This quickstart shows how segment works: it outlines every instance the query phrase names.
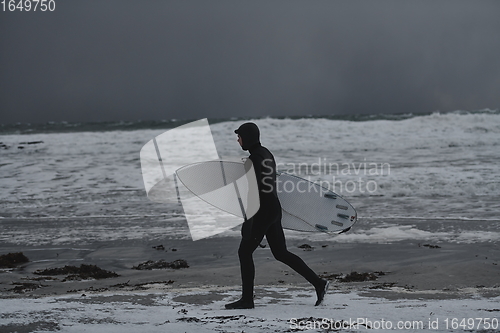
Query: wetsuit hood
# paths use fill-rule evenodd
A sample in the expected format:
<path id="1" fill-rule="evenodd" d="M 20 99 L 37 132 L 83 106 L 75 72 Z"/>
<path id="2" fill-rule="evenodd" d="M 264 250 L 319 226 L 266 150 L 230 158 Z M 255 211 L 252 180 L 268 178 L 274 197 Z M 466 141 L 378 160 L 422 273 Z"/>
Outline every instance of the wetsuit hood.
<path id="1" fill-rule="evenodd" d="M 234 132 L 239 135 L 242 139 L 242 150 L 248 150 L 257 144 L 260 145 L 260 132 L 258 126 L 254 123 L 248 122 L 243 124 L 237 129 Z"/>

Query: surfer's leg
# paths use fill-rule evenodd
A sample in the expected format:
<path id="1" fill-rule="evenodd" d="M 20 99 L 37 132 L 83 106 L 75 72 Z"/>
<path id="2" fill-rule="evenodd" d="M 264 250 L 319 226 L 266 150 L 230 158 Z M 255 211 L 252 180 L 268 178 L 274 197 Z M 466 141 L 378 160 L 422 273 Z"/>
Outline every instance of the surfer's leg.
<path id="1" fill-rule="evenodd" d="M 254 292 L 253 287 L 254 289 L 255 268 L 253 258 L 253 253 L 259 244 L 255 241 L 247 240 L 242 239 L 238 252 L 239 257 L 240 261 L 240 265 L 242 281 L 242 298 L 249 300 L 253 300 Z"/>
<path id="2" fill-rule="evenodd" d="M 238 251 L 242 282 L 242 296 L 240 300 L 226 305 L 226 309 L 246 309 L 254 307 L 253 296 L 254 298 L 254 288 L 255 268 L 253 260 L 253 253 L 262 240 L 263 236 L 255 238 L 255 236 L 252 232 L 252 227 L 253 221 L 250 220 L 244 223 L 242 227 L 242 239 Z"/>
<path id="3" fill-rule="evenodd" d="M 278 260 L 286 264 L 302 276 L 315 287 L 318 300 L 315 305 L 321 304 L 329 285 L 328 281 L 321 278 L 310 268 L 307 265 L 300 257 L 288 251 L 286 246 L 286 242 L 281 224 L 281 221 L 277 221 L 267 230 L 266 237 L 274 257 Z"/>
<path id="4" fill-rule="evenodd" d="M 286 243 L 281 223 L 276 222 L 269 228 L 266 234 L 266 239 L 267 239 L 272 252 L 275 258 L 279 261 L 283 262 L 305 278 L 309 282 L 314 285 L 318 283 L 321 279 L 317 276 L 315 272 L 311 270 L 301 258 L 287 250 Z"/>

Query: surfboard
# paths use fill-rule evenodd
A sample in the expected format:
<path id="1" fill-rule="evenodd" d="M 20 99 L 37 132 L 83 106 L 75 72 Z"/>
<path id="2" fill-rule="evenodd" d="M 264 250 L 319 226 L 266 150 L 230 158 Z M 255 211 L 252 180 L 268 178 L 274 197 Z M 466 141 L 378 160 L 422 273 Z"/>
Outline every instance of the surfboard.
<path id="1" fill-rule="evenodd" d="M 287 229 L 312 232 L 317 231 L 329 233 L 342 233 L 348 231 L 357 221 L 357 213 L 353 206 L 340 195 L 319 184 L 310 181 L 300 177 L 282 172 L 277 174 L 277 190 L 283 213 L 282 222 L 283 227 Z"/>
<path id="2" fill-rule="evenodd" d="M 278 171 L 277 176 L 277 190 L 282 209 L 282 224 L 284 228 L 299 231 L 313 232 L 340 233 L 348 231 L 357 221 L 357 213 L 353 206 L 340 195 L 318 184 L 297 176 Z M 258 211 L 258 190 L 254 171 L 250 161 L 243 162 L 235 161 L 214 160 L 190 164 L 176 170 L 177 177 L 188 190 L 203 200 L 212 205 L 231 214 L 249 219 Z"/>
<path id="3" fill-rule="evenodd" d="M 209 161 L 195 163 L 179 168 L 176 172 L 177 177 L 188 190 L 204 201 L 220 209 L 233 215 L 247 219 L 251 218 L 259 209 L 258 185 L 252 163 L 249 159 L 246 162 L 213 160 Z"/>

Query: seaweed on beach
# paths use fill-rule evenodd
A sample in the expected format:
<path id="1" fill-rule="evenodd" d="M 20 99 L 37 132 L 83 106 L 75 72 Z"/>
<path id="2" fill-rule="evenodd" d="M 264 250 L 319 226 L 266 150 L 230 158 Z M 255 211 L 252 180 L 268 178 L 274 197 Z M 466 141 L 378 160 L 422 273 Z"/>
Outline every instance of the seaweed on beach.
<path id="1" fill-rule="evenodd" d="M 63 267 L 35 271 L 33 274 L 40 275 L 47 275 L 51 276 L 56 275 L 68 275 L 63 281 L 69 280 L 86 279 L 101 279 L 117 277 L 120 276 L 114 272 L 104 270 L 94 265 L 81 264 L 80 267 L 72 266 L 67 265 Z"/>
<path id="2" fill-rule="evenodd" d="M 389 289 L 393 287 L 398 283 L 395 282 L 384 282 L 386 283 L 381 283 L 374 285 L 368 288 L 371 289 Z"/>
<path id="3" fill-rule="evenodd" d="M 247 323 L 255 321 L 251 319 L 244 315 L 230 315 L 228 316 L 217 316 L 207 317 L 201 318 L 202 322 L 207 323 L 228 324 L 232 321 L 243 321 Z"/>
<path id="4" fill-rule="evenodd" d="M 341 282 L 358 282 L 371 281 L 375 280 L 380 276 L 386 275 L 381 271 L 360 273 L 355 271 L 346 275 L 342 274 L 325 272 L 319 275 L 322 278 L 331 280 L 335 279 Z"/>
<path id="5" fill-rule="evenodd" d="M 191 322 L 200 322 L 201 320 L 195 317 L 181 317 L 183 318 L 178 318 L 177 321 L 181 321 L 190 323 Z"/>
<path id="6" fill-rule="evenodd" d="M 441 248 L 440 246 L 431 244 L 424 244 L 421 246 L 434 249 Z"/>
<path id="7" fill-rule="evenodd" d="M 244 315 L 230 315 L 228 316 L 219 316 L 207 317 L 208 319 L 223 320 L 237 320 L 244 319 L 247 317 Z"/>
<path id="8" fill-rule="evenodd" d="M 154 281 L 130 285 L 128 287 L 132 288 L 132 290 L 147 290 L 151 288 L 155 285 L 161 284 L 165 285 L 169 285 L 174 283 L 176 281 L 172 280 L 167 280 L 169 281 Z M 122 287 L 124 288 L 128 286 L 126 286 Z"/>
<path id="9" fill-rule="evenodd" d="M 29 260 L 22 252 L 18 252 L 16 253 L 10 253 L 3 255 L 0 256 L 0 268 L 13 268 L 20 264 L 24 263 L 29 262 Z"/>
<path id="10" fill-rule="evenodd" d="M 133 267 L 132 266 L 133 269 L 142 270 L 164 269 L 168 268 L 177 269 L 184 268 L 188 268 L 189 266 L 186 260 L 181 259 L 175 260 L 172 262 L 167 262 L 163 259 L 159 259 L 161 260 L 155 261 L 150 260 Z"/>
<path id="11" fill-rule="evenodd" d="M 339 279 L 339 281 L 344 282 L 357 282 L 372 281 L 377 279 L 378 277 L 376 274 L 367 272 L 363 273 L 359 273 L 354 271 Z"/>
<path id="12" fill-rule="evenodd" d="M 308 244 L 303 244 L 297 247 L 300 248 L 306 251 L 311 251 L 315 248 Z"/>
<path id="13" fill-rule="evenodd" d="M 325 272 L 323 273 L 318 276 L 324 279 L 330 279 L 328 280 L 338 279 L 343 275 L 339 273 L 331 273 Z"/>
<path id="14" fill-rule="evenodd" d="M 21 278 L 21 280 L 38 281 L 58 281 L 58 278 L 54 277 L 46 276 L 41 276 L 39 277 L 29 277 Z"/>
<path id="15" fill-rule="evenodd" d="M 9 290 L 18 293 L 22 293 L 28 291 L 32 291 L 42 287 L 42 285 L 34 283 L 29 283 L 23 282 L 25 283 L 16 282 L 12 284 L 16 286 L 15 287 Z"/>

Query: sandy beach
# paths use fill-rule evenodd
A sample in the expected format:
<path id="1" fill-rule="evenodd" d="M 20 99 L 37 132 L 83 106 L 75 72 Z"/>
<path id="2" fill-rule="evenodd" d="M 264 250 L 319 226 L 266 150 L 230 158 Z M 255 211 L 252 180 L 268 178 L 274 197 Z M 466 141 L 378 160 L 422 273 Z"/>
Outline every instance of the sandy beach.
<path id="1" fill-rule="evenodd" d="M 494 242 L 459 243 L 412 240 L 389 243 L 339 243 L 325 240 L 307 240 L 289 236 L 287 248 L 300 256 L 319 274 L 331 281 L 331 287 L 323 305 L 314 308 L 315 292 L 300 276 L 273 258 L 268 246 L 258 248 L 254 255 L 256 266 L 256 310 L 224 310 L 224 304 L 239 298 L 240 279 L 237 255 L 239 237 L 219 236 L 197 241 L 179 239 L 104 241 L 66 246 L 28 246 L 3 243 L 0 247 L 0 254 L 22 252 L 30 261 L 13 268 L 5 268 L 0 271 L 0 301 L 1 307 L 0 332 L 44 332 L 53 331 L 78 332 L 90 329 L 97 332 L 133 331 L 138 329 L 150 332 L 162 331 L 177 332 L 207 331 L 232 332 L 259 332 L 263 330 L 281 332 L 305 331 L 322 332 L 335 329 L 332 325 L 344 325 L 341 330 L 352 331 L 375 329 L 382 319 L 396 326 L 398 321 L 413 321 L 425 323 L 422 328 L 437 331 L 449 331 L 452 318 L 491 318 L 498 320 L 500 293 L 499 272 L 500 251 Z M 84 264 L 96 266 L 119 276 L 100 279 L 34 274 L 43 270 Z M 182 259 L 190 267 L 141 270 L 132 268 L 149 261 L 170 263 Z M 488 328 L 476 320 L 474 332 Z M 347 276 L 367 281 L 345 282 Z M 373 321 L 372 326 L 362 325 L 362 318 Z M 432 320 L 439 320 L 440 328 L 432 328 Z M 457 330 L 468 328 L 462 325 Z"/>

